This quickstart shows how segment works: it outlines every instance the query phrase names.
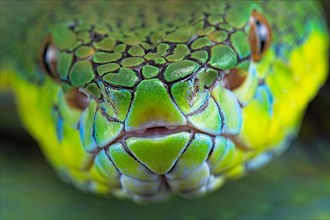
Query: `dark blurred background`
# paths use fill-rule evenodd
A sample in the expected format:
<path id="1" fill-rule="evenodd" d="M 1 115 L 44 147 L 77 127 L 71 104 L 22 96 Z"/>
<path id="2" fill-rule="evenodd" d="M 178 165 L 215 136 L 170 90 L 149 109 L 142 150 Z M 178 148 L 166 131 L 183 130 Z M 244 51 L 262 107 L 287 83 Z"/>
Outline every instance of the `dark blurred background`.
<path id="1" fill-rule="evenodd" d="M 64 183 L 58 178 L 45 160 L 34 140 L 25 132 L 17 118 L 12 97 L 2 91 L 0 102 L 0 148 L 1 158 L 0 219 L 284 219 L 330 219 L 330 176 L 329 172 L 330 160 L 330 82 L 329 78 L 316 99 L 311 102 L 306 113 L 299 136 L 288 151 L 265 167 L 236 181 L 229 182 L 216 192 L 196 200 L 185 200 L 175 196 L 165 203 L 141 206 L 126 200 L 119 200 L 112 198 L 106 198 L 84 193 Z M 329 25 L 330 17 L 330 1 L 322 1 Z"/>

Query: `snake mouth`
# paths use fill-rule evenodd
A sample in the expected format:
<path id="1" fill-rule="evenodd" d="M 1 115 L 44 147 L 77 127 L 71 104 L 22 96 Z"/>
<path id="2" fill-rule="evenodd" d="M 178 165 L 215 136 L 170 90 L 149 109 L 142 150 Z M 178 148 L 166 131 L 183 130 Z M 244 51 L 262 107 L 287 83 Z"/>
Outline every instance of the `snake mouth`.
<path id="1" fill-rule="evenodd" d="M 131 136 L 138 137 L 143 137 L 154 138 L 161 137 L 173 134 L 180 132 L 187 131 L 192 131 L 193 129 L 192 127 L 188 126 L 156 126 L 154 127 L 150 127 L 146 129 L 138 130 L 137 130 L 133 132 L 124 132 L 126 133 L 122 136 L 129 137 L 133 137 Z"/>
<path id="2" fill-rule="evenodd" d="M 117 137 L 108 143 L 104 145 L 99 147 L 97 151 L 93 153 L 97 153 L 99 150 L 107 148 L 116 143 L 121 143 L 125 142 L 125 140 L 132 137 L 150 139 L 154 139 L 161 138 L 176 134 L 181 133 L 183 132 L 192 134 L 197 133 L 199 133 L 207 135 L 211 137 L 212 137 L 216 136 L 200 130 L 193 126 L 188 123 L 187 125 L 169 126 L 156 126 L 140 129 L 138 129 L 134 131 L 127 131 L 123 130 Z"/>
<path id="3" fill-rule="evenodd" d="M 138 129 L 134 131 L 123 131 L 113 140 L 101 148 L 101 149 L 110 147 L 112 145 L 119 142 L 123 143 L 127 139 L 132 137 L 150 139 L 154 139 L 161 138 L 180 133 L 184 132 L 192 134 L 194 134 L 198 133 L 207 135 L 213 138 L 217 136 L 222 136 L 231 140 L 244 149 L 246 148 L 241 142 L 237 136 L 235 135 L 228 134 L 224 133 L 217 135 L 216 135 L 200 130 L 192 125 L 188 123 L 189 124 L 177 126 L 156 126 L 140 129 Z"/>
<path id="4" fill-rule="evenodd" d="M 123 142 L 128 138 L 133 137 L 142 138 L 155 139 L 164 137 L 168 136 L 182 132 L 193 133 L 203 133 L 209 135 L 211 135 L 197 129 L 191 125 L 184 125 L 182 126 L 157 126 L 140 129 L 138 129 L 134 131 L 124 131 L 119 134 L 116 138 L 101 148 L 105 148 L 109 147 L 114 144 L 119 142 Z"/>

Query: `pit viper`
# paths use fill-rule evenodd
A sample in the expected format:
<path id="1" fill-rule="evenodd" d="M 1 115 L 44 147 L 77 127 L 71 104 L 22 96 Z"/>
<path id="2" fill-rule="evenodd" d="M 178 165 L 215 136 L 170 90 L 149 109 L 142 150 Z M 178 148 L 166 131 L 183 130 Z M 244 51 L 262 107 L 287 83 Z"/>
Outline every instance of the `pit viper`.
<path id="1" fill-rule="evenodd" d="M 174 193 L 186 198 L 195 198 L 217 189 L 228 179 L 235 179 L 261 166 L 285 150 L 297 133 L 305 109 L 327 78 L 328 58 L 328 31 L 320 6 L 314 1 L 105 1 L 1 1 L 1 89 L 10 88 L 14 94 L 21 119 L 28 132 L 36 139 L 49 162 L 62 179 L 85 191 L 129 199 L 142 203 L 163 201 Z"/>

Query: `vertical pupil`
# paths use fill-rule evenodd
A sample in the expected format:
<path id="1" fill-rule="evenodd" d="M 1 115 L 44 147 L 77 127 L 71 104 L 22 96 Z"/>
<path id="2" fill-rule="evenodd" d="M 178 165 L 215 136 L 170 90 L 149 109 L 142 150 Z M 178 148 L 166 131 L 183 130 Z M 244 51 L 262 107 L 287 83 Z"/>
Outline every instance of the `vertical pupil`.
<path id="1" fill-rule="evenodd" d="M 271 42 L 271 28 L 268 23 L 264 16 L 256 11 L 253 11 L 250 20 L 250 28 L 249 39 L 251 51 L 251 54 L 252 60 L 256 62 L 260 60 L 265 52 L 270 46 Z"/>
<path id="2" fill-rule="evenodd" d="M 258 49 L 259 53 L 262 53 L 264 51 L 266 43 L 266 41 L 268 37 L 268 32 L 264 24 L 257 20 L 256 21 L 256 33 L 258 37 L 257 37 L 259 40 L 259 45 Z"/>
<path id="3" fill-rule="evenodd" d="M 58 50 L 52 43 L 51 40 L 48 39 L 44 47 L 41 52 L 40 60 L 40 64 L 43 69 L 48 75 L 57 80 L 59 79 L 56 68 L 57 66 L 57 59 L 59 51 Z"/>
<path id="4" fill-rule="evenodd" d="M 48 43 L 45 47 L 44 51 L 43 52 L 42 58 L 43 58 L 42 64 L 44 64 L 44 67 L 47 73 L 50 73 L 50 68 L 49 68 L 47 56 L 49 44 Z"/>
<path id="5" fill-rule="evenodd" d="M 49 44 L 48 46 L 47 44 L 47 48 L 45 52 L 45 60 L 47 64 L 53 64 L 55 62 L 56 58 L 56 52 L 54 46 L 53 46 Z"/>
<path id="6" fill-rule="evenodd" d="M 53 45 L 49 44 L 48 44 L 46 48 L 46 50 L 44 56 L 46 69 L 53 75 L 54 71 L 55 71 L 56 63 L 56 49 Z"/>

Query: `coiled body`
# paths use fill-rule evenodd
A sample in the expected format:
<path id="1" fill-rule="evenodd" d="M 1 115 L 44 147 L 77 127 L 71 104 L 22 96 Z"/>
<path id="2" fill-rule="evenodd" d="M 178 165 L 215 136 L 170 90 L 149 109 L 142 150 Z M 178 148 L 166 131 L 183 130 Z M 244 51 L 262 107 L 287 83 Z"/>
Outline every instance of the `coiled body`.
<path id="1" fill-rule="evenodd" d="M 39 17 L 26 13 L 29 19 L 16 23 L 32 22 L 39 31 L 26 30 L 23 36 L 14 32 L 5 21 L 3 28 L 16 39 L 24 40 L 25 45 L 5 45 L 3 51 L 9 64 L 1 71 L 10 74 L 15 70 L 18 74 L 10 76 L 11 85 L 17 96 L 17 102 L 24 124 L 39 143 L 48 160 L 63 178 L 81 189 L 98 193 L 127 197 L 139 202 L 163 201 L 173 191 L 185 197 L 191 198 L 216 189 L 228 178 L 236 178 L 261 165 L 286 148 L 290 140 L 296 133 L 306 105 L 315 95 L 326 78 L 328 41 L 326 28 L 318 5 L 312 2 L 281 2 L 271 1 L 256 3 L 252 1 L 238 2 L 168 1 L 161 4 L 151 1 L 103 2 L 99 1 L 84 4 L 57 2 L 51 7 L 41 4 L 35 4 Z M 10 61 L 15 56 L 19 57 L 18 62 Z M 39 56 L 41 65 L 36 64 Z"/>

